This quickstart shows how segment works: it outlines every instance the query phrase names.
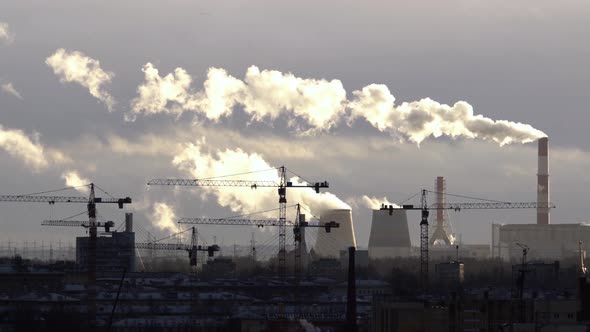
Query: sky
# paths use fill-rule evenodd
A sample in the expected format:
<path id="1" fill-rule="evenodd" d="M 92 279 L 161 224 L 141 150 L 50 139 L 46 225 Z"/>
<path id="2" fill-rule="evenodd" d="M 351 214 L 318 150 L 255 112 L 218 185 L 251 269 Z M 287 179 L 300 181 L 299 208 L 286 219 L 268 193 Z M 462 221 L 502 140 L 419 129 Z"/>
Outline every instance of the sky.
<path id="1" fill-rule="evenodd" d="M 302 189 L 288 191 L 289 204 L 302 203 L 316 216 L 325 208 L 352 207 L 357 243 L 367 246 L 371 218 L 370 201 L 402 202 L 424 188 L 433 189 L 435 176 L 445 176 L 449 193 L 515 202 L 536 200 L 536 145 L 533 140 L 546 135 L 550 138 L 551 201 L 558 207 L 552 211 L 552 223 L 587 223 L 586 205 L 590 143 L 587 139 L 587 97 L 590 90 L 590 44 L 586 43 L 590 5 L 581 0 L 551 1 L 458 0 L 444 1 L 302 1 L 287 3 L 268 1 L 138 1 L 8 0 L 0 2 L 0 194 L 33 193 L 93 182 L 113 196 L 131 196 L 135 202 L 124 211 L 135 212 L 135 223 L 142 228 L 138 241 L 149 231 L 156 238 L 178 231 L 174 221 L 181 217 L 226 217 L 277 208 L 275 189 L 193 188 L 147 187 L 151 178 L 202 178 L 263 170 L 284 165 L 300 178 L 295 181 L 328 181 L 331 187 L 322 196 Z M 84 211 L 84 206 L 5 203 L 0 206 L 0 244 L 29 242 L 70 241 L 85 233 L 81 228 L 42 228 L 41 220 L 65 218 Z M 449 215 L 454 229 L 464 243 L 490 243 L 491 223 L 534 223 L 535 210 L 465 211 Z M 221 239 L 225 244 L 250 242 L 251 229 L 200 227 L 203 237 Z M 100 214 L 121 224 L 124 212 L 110 206 L 98 206 Z M 417 246 L 419 215 L 409 212 L 412 243 Z M 247 179 L 277 179 L 275 171 L 242 175 Z M 261 240 L 276 234 L 267 229 L 256 234 Z M 87 195 L 83 188 L 63 194 Z"/>

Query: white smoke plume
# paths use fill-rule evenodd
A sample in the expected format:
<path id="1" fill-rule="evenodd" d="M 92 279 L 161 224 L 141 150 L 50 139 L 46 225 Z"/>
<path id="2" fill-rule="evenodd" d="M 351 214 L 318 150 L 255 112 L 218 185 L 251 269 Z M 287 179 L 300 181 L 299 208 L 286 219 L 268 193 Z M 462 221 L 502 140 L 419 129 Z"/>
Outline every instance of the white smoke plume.
<path id="1" fill-rule="evenodd" d="M 8 23 L 0 21 L 0 44 L 2 43 L 9 44 L 13 42 L 14 40 L 14 35 L 9 29 Z"/>
<path id="2" fill-rule="evenodd" d="M 313 129 L 328 129 L 334 125 L 345 110 L 346 93 L 340 81 L 336 80 L 331 81 L 299 78 L 290 73 L 285 74 L 278 71 L 262 70 L 254 66 L 249 67 L 243 81 L 232 76 L 222 69 L 209 68 L 203 91 L 194 91 L 191 87 L 192 79 L 184 69 L 178 68 L 172 73 L 162 77 L 152 63 L 144 65 L 145 82 L 137 88 L 138 96 L 132 101 L 132 110 L 134 114 L 174 113 L 179 114 L 186 110 L 193 111 L 202 114 L 209 120 L 217 121 L 224 117 L 231 115 L 235 107 L 239 105 L 256 121 L 273 120 L 285 113 L 291 117 L 291 125 L 296 126 L 294 119 L 301 119 Z"/>
<path id="3" fill-rule="evenodd" d="M 153 204 L 152 216 L 152 223 L 156 225 L 159 229 L 167 231 L 171 233 L 177 232 L 178 228 L 176 222 L 177 221 L 176 214 L 172 206 L 166 203 L 162 202 L 157 202 Z"/>
<path id="4" fill-rule="evenodd" d="M 132 117 L 138 114 L 172 113 L 178 115 L 185 111 L 192 111 L 214 121 L 230 116 L 239 105 L 255 121 L 274 120 L 282 114 L 287 114 L 290 127 L 313 132 L 329 130 L 343 120 L 352 126 L 356 119 L 365 120 L 377 129 L 419 144 L 426 138 L 442 136 L 472 138 L 495 141 L 500 145 L 531 142 L 547 135 L 529 125 L 502 120 L 494 120 L 474 113 L 473 107 L 466 102 L 460 101 L 451 106 L 439 103 L 428 98 L 395 106 L 395 98 L 385 85 L 372 84 L 353 92 L 352 100 L 347 100 L 345 91 L 339 79 L 331 81 L 299 78 L 290 73 L 286 74 L 271 70 L 261 70 L 253 65 L 248 69 L 243 81 L 228 74 L 224 69 L 210 68 L 202 90 L 197 91 L 191 88 L 192 78 L 184 69 L 180 68 L 162 78 L 151 63 L 144 65 L 145 81 L 138 88 L 138 95 L 132 102 Z M 301 121 L 306 127 L 300 126 Z"/>
<path id="5" fill-rule="evenodd" d="M 80 176 L 78 172 L 74 170 L 71 170 L 64 172 L 61 177 L 65 180 L 66 184 L 66 186 L 70 187 L 74 187 L 77 190 L 83 193 L 87 193 L 88 192 L 88 188 L 86 185 L 90 184 L 92 182 L 88 179 Z"/>
<path id="6" fill-rule="evenodd" d="M 366 207 L 373 210 L 377 210 L 381 208 L 383 203 L 384 204 L 388 206 L 390 205 L 394 207 L 399 207 L 396 203 L 392 203 L 385 197 L 380 198 L 364 195 L 361 197 L 361 201 L 365 207 Z"/>
<path id="7" fill-rule="evenodd" d="M 2 91 L 15 97 L 19 99 L 23 100 L 23 98 L 21 94 L 16 90 L 11 81 L 6 83 L 3 83 L 1 86 Z"/>
<path id="8" fill-rule="evenodd" d="M 31 137 L 27 136 L 22 130 L 16 129 L 4 129 L 2 125 L 0 125 L 0 148 L 4 150 L 10 155 L 20 160 L 28 167 L 35 171 L 39 171 L 46 168 L 53 163 L 61 163 L 65 162 L 67 158 L 59 151 L 51 149 L 47 149 L 40 143 L 38 134 L 36 134 Z"/>
<path id="9" fill-rule="evenodd" d="M 76 51 L 67 51 L 62 48 L 46 59 L 45 63 L 52 68 L 54 72 L 59 78 L 61 83 L 70 82 L 74 82 L 88 89 L 90 94 L 105 104 L 109 111 L 113 110 L 115 103 L 114 99 L 104 86 L 110 82 L 114 76 L 114 73 L 105 71 L 101 68 L 98 60 L 91 58 L 80 52 Z"/>
<path id="10" fill-rule="evenodd" d="M 353 91 L 354 99 L 348 104 L 351 111 L 351 121 L 357 118 L 363 118 L 381 131 L 387 131 L 393 134 L 399 134 L 418 144 L 429 136 L 438 137 L 443 135 L 453 137 L 479 138 L 486 140 L 492 140 L 502 145 L 518 142 L 525 143 L 534 141 L 547 135 L 529 125 L 501 120 L 494 120 L 475 114 L 471 105 L 462 101 L 456 103 L 452 106 L 441 104 L 428 98 L 418 101 L 394 106 L 395 98 L 385 85 L 372 84 L 359 91 Z"/>
<path id="11" fill-rule="evenodd" d="M 272 181 L 279 183 L 280 179 L 276 170 L 259 155 L 255 153 L 249 154 L 240 149 L 233 150 L 229 149 L 210 152 L 205 151 L 205 143 L 203 139 L 195 144 L 188 144 L 184 150 L 174 158 L 173 164 L 181 170 L 187 172 L 194 178 L 200 179 L 252 172 L 257 172 L 247 175 L 237 176 L 236 179 L 241 179 L 257 181 Z M 204 196 L 213 195 L 219 205 L 229 207 L 234 213 L 247 214 L 278 208 L 278 197 L 276 188 L 259 188 L 255 189 L 240 187 L 201 187 L 200 189 Z M 350 209 L 350 207 L 336 196 L 327 192 L 317 194 L 314 190 L 305 188 L 287 189 L 287 197 L 288 205 L 299 203 L 314 215 L 319 216 L 321 212 L 330 209 Z M 273 218 L 278 216 L 277 210 L 261 215 L 256 215 Z M 296 184 L 304 184 L 299 178 L 294 177 L 289 180 Z M 261 170 L 270 170 L 265 172 L 258 172 Z M 290 220 L 294 217 L 289 215 Z"/>

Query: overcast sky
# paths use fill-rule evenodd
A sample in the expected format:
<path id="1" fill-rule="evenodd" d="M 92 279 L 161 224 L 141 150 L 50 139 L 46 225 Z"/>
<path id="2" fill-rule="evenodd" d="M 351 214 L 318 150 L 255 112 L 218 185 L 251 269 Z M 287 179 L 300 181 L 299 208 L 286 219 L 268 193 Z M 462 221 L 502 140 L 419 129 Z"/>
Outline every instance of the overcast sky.
<path id="1" fill-rule="evenodd" d="M 590 84 L 589 4 L 585 1 L 353 1 L 300 1 L 280 4 L 274 1 L 76 1 L 72 0 L 32 1 L 3 0 L 0 7 L 0 194 L 21 194 L 60 188 L 75 182 L 74 176 L 93 181 L 114 196 L 132 196 L 136 223 L 159 237 L 173 231 L 162 219 L 174 212 L 176 217 L 193 216 L 223 217 L 264 209 L 276 203 L 275 192 L 225 192 L 203 189 L 147 188 L 146 183 L 150 178 L 225 175 L 218 172 L 284 165 L 306 179 L 331 182 L 328 191 L 352 207 L 357 240 L 360 246 L 367 246 L 371 212 L 362 200 L 363 195 L 399 202 L 425 188 L 432 189 L 436 175 L 446 176 L 448 192 L 507 201 L 536 201 L 536 143 L 527 143 L 542 132 L 550 137 L 551 200 L 558 206 L 552 213 L 552 223 L 587 222 L 590 151 L 587 100 Z M 49 218 L 64 218 L 83 211 L 85 206 L 1 203 L 0 240 L 5 247 L 7 241 L 70 241 L 84 229 L 41 228 L 40 221 Z M 491 222 L 534 223 L 537 212 L 533 211 L 464 211 L 450 216 L 455 230 L 465 243 L 490 243 Z M 516 123 L 500 127 L 500 123 L 474 123 L 467 132 L 448 123 L 435 136 L 417 123 L 431 112 L 445 111 L 450 116 L 465 110 L 470 104 L 475 115 Z M 202 235 L 209 238 L 216 236 L 227 244 L 249 242 L 250 229 L 201 228 Z M 396 106 L 429 98 L 436 104 L 412 104 L 382 113 L 379 102 L 394 101 Z M 123 212 L 109 206 L 98 206 L 101 215 L 121 221 Z M 418 245 L 418 214 L 409 213 L 413 244 Z M 291 96 L 280 89 L 297 84 L 299 92 Z M 499 144 L 507 132 L 514 134 L 513 144 Z M 404 110 L 417 110 L 416 116 L 402 117 Z M 295 199 L 306 200 L 307 194 L 294 194 Z M 279 87 L 269 77 L 284 79 Z M 273 235 L 267 231 L 260 238 Z"/>

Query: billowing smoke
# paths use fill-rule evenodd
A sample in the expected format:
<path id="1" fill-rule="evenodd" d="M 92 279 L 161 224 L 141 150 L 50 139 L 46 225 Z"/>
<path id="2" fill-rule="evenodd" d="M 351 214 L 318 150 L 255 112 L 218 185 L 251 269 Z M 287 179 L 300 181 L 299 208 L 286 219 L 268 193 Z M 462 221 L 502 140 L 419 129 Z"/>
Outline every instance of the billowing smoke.
<path id="1" fill-rule="evenodd" d="M 46 149 L 39 141 L 39 136 L 34 134 L 32 138 L 26 135 L 22 130 L 16 129 L 4 129 L 2 125 L 0 125 L 0 148 L 4 150 L 11 156 L 20 160 L 28 167 L 35 171 L 39 171 L 46 168 L 53 163 L 63 163 L 67 158 L 59 151 L 51 149 Z"/>
<path id="2" fill-rule="evenodd" d="M 188 144 L 183 151 L 175 157 L 173 161 L 174 165 L 194 178 L 201 179 L 235 174 L 254 173 L 235 177 L 235 178 L 256 181 L 274 181 L 279 184 L 279 176 L 276 170 L 259 155 L 255 153 L 249 154 L 240 149 L 233 150 L 229 149 L 210 152 L 204 151 L 206 145 L 203 139 L 195 144 Z M 199 189 L 203 196 L 212 195 L 216 198 L 218 204 L 229 208 L 236 213 L 246 214 L 278 208 L 278 197 L 276 188 L 260 188 L 256 189 L 240 187 L 201 187 Z M 310 211 L 312 215 L 318 216 L 327 209 L 350 209 L 350 207 L 336 196 L 330 193 L 324 192 L 317 194 L 314 190 L 305 188 L 293 189 L 288 189 L 287 198 L 289 205 L 298 203 Z M 276 217 L 279 212 L 273 211 L 258 217 Z M 299 178 L 294 177 L 289 180 L 296 184 L 304 184 Z M 265 172 L 258 172 L 262 170 L 270 170 Z"/>
<path id="3" fill-rule="evenodd" d="M 178 228 L 176 223 L 177 219 L 175 212 L 172 206 L 163 202 L 157 202 L 153 204 L 152 216 L 152 223 L 156 225 L 159 229 L 164 230 L 170 233 L 177 232 Z"/>
<path id="4" fill-rule="evenodd" d="M 78 172 L 74 170 L 70 170 L 63 173 L 62 176 L 66 183 L 66 186 L 75 188 L 77 190 L 83 193 L 87 193 L 89 188 L 85 185 L 91 184 L 89 183 L 93 182 L 86 178 L 80 176 Z"/>
<path id="5" fill-rule="evenodd" d="M 340 81 L 336 80 L 331 81 L 299 78 L 289 73 L 285 74 L 278 71 L 262 70 L 252 65 L 247 71 L 243 81 L 231 76 L 224 69 L 210 68 L 202 91 L 191 90 L 192 79 L 184 69 L 180 68 L 162 78 L 152 64 L 148 63 L 144 66 L 145 82 L 138 87 L 138 97 L 133 100 L 132 109 L 134 114 L 172 113 L 179 114 L 186 110 L 193 111 L 202 114 L 209 120 L 217 121 L 221 118 L 231 115 L 235 107 L 239 105 L 254 121 L 274 120 L 284 112 L 294 119 L 301 119 L 313 129 L 328 129 L 334 125 L 345 111 L 346 93 Z M 291 125 L 295 126 L 295 122 L 291 121 Z"/>
<path id="6" fill-rule="evenodd" d="M 19 99 L 23 100 L 23 98 L 21 94 L 16 90 L 12 83 L 13 82 L 8 82 L 1 84 L 1 86 L 0 86 L 3 92 L 13 96 Z"/>
<path id="7" fill-rule="evenodd" d="M 104 86 L 110 82 L 115 75 L 111 72 L 107 72 L 102 69 L 99 61 L 89 57 L 82 53 L 77 51 L 67 51 L 62 48 L 46 59 L 45 63 L 52 68 L 54 72 L 59 78 L 61 83 L 70 82 L 74 82 L 88 89 L 90 94 L 105 104 L 109 111 L 112 111 L 116 102 L 109 92 L 107 92 Z"/>
<path id="8" fill-rule="evenodd" d="M 213 121 L 229 116 L 239 105 L 255 121 L 273 120 L 282 114 L 286 114 L 289 126 L 299 129 L 305 129 L 309 132 L 328 130 L 344 120 L 351 126 L 359 119 L 369 122 L 372 126 L 393 136 L 409 140 L 418 144 L 428 137 L 448 136 L 454 138 L 476 138 L 494 141 L 501 145 L 513 143 L 527 143 L 547 135 L 529 125 L 501 120 L 494 120 L 474 113 L 473 107 L 466 102 L 460 101 L 451 106 L 439 103 L 428 98 L 395 106 L 395 98 L 385 85 L 372 84 L 352 93 L 352 98 L 348 100 L 341 82 L 337 80 L 331 81 L 299 78 L 292 74 L 269 70 L 261 70 L 254 66 L 249 68 L 243 80 L 230 76 L 224 69 L 210 68 L 202 90 L 191 89 L 192 79 L 184 69 L 178 68 L 172 73 L 162 77 L 151 63 L 144 65 L 145 81 L 138 88 L 138 96 L 132 102 L 132 116 L 138 114 L 171 113 L 179 115 L 185 111 L 193 111 Z"/>
<path id="9" fill-rule="evenodd" d="M 373 210 L 377 210 L 381 208 L 383 203 L 384 204 L 388 206 L 390 205 L 394 207 L 399 207 L 397 204 L 389 202 L 387 198 L 386 197 L 380 198 L 363 195 L 361 198 L 361 203 L 368 208 Z"/>
<path id="10" fill-rule="evenodd" d="M 534 141 L 547 135 L 529 125 L 501 120 L 494 121 L 481 115 L 475 115 L 472 106 L 462 101 L 456 103 L 452 106 L 441 104 L 428 98 L 418 101 L 395 106 L 395 98 L 385 85 L 372 84 L 359 91 L 353 91 L 354 99 L 348 104 L 351 111 L 351 121 L 357 118 L 363 118 L 381 131 L 385 131 L 406 137 L 418 144 L 430 136 L 438 137 L 443 135 L 453 137 L 479 138 L 486 140 L 492 140 L 502 145 L 516 142 L 525 143 Z"/>
<path id="11" fill-rule="evenodd" d="M 9 25 L 5 22 L 1 22 L 0 20 L 0 44 L 5 43 L 5 44 L 9 44 L 13 42 L 14 40 L 14 35 L 9 29 Z"/>

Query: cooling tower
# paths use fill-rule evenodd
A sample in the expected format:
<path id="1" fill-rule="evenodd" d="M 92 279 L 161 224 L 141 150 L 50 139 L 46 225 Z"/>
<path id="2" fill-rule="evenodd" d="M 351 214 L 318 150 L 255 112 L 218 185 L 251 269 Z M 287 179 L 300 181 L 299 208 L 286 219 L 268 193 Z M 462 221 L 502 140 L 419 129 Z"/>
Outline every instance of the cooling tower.
<path id="1" fill-rule="evenodd" d="M 538 140 L 538 170 L 537 177 L 538 175 L 537 194 L 537 224 L 550 224 L 550 216 L 549 201 L 550 197 L 549 178 L 548 146 L 548 138 L 545 137 Z"/>
<path id="2" fill-rule="evenodd" d="M 335 209 L 333 210 L 328 210 L 320 215 L 320 224 L 324 224 L 331 221 L 334 221 L 339 224 L 339 228 L 332 228 L 330 232 L 326 232 L 324 228 L 318 228 L 317 236 L 315 244 L 313 248 L 316 255 L 323 257 L 328 257 L 339 258 L 340 252 L 342 250 L 348 250 L 349 247 L 356 247 L 356 242 L 352 220 L 352 214 L 350 209 Z"/>
<path id="3" fill-rule="evenodd" d="M 380 210 L 373 210 L 371 229 L 369 243 L 369 257 L 373 259 L 392 257 L 406 257 L 411 255 L 411 245 L 406 210 L 390 210 L 385 208 Z"/>

